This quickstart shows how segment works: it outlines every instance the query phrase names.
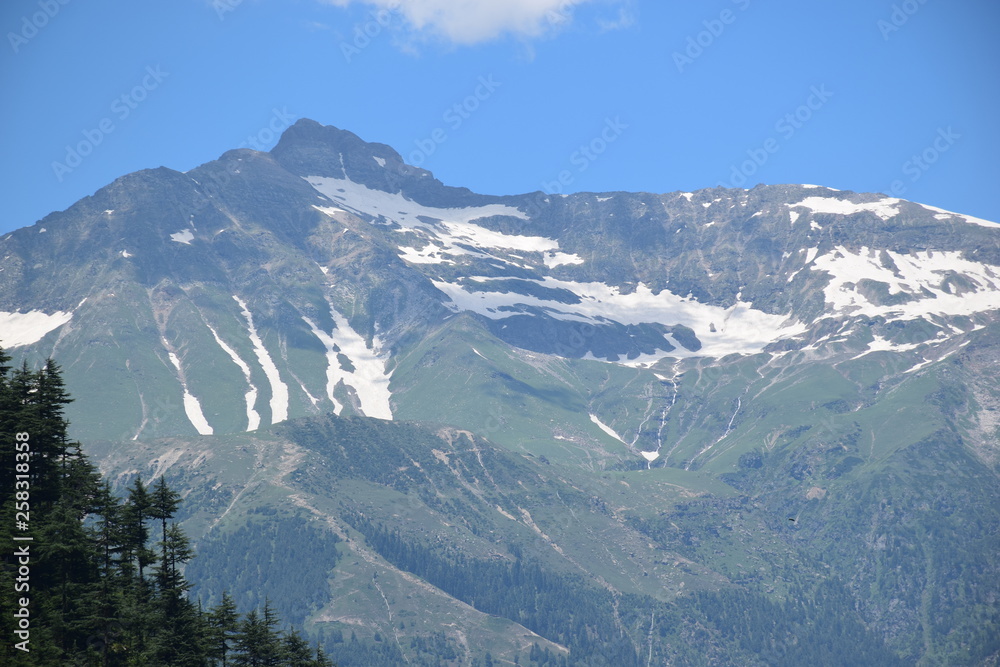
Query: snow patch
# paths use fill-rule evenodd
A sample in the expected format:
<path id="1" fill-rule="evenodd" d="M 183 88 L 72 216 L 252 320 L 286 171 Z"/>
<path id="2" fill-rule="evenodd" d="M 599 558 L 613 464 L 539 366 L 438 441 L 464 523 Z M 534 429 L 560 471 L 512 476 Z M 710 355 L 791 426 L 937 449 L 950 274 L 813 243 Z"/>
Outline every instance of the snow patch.
<path id="1" fill-rule="evenodd" d="M 215 339 L 220 346 L 230 357 L 243 373 L 249 388 L 245 395 L 246 409 L 248 421 L 247 431 L 253 431 L 259 428 L 261 419 L 259 414 L 255 409 L 258 391 L 251 379 L 251 371 L 249 365 L 238 355 L 236 351 L 224 342 L 219 336 L 214 328 L 209 325 L 207 325 Z"/>
<path id="2" fill-rule="evenodd" d="M 354 389 L 360 403 L 360 407 L 365 416 L 388 420 L 393 418 L 390 404 L 391 394 L 389 388 L 390 374 L 386 372 L 387 355 L 380 353 L 378 337 L 373 340 L 373 348 L 368 348 L 363 337 L 351 327 L 346 317 L 331 307 L 331 316 L 337 326 L 331 334 L 327 334 L 308 318 L 303 315 L 303 320 L 326 348 L 328 364 L 327 375 L 327 396 L 334 405 L 335 413 L 339 415 L 343 407 L 334 397 L 334 389 L 341 383 Z M 339 355 L 346 357 L 355 370 L 350 371 L 342 367 Z"/>
<path id="3" fill-rule="evenodd" d="M 924 204 L 918 204 L 926 209 L 938 212 L 934 217 L 940 220 L 945 220 L 951 218 L 958 218 L 968 223 L 986 227 L 1000 228 L 1000 223 L 988 221 L 983 219 L 956 213 L 932 206 Z"/>
<path id="4" fill-rule="evenodd" d="M 861 203 L 854 203 L 847 200 L 830 197 L 809 197 L 799 202 L 788 205 L 806 207 L 817 213 L 822 213 L 842 215 L 850 215 L 865 212 L 873 213 L 882 219 L 887 220 L 899 214 L 898 207 L 902 200 L 893 198 L 884 198 L 875 202 Z"/>
<path id="5" fill-rule="evenodd" d="M 315 205 L 312 205 L 312 209 L 313 208 L 330 217 L 334 217 L 336 213 L 342 213 L 346 210 L 336 207 L 323 207 Z"/>
<path id="6" fill-rule="evenodd" d="M 280 375 L 274 362 L 264 345 L 253 323 L 252 315 L 248 309 L 246 303 L 237 296 L 233 295 L 233 299 L 237 302 L 247 323 L 249 337 L 254 348 L 255 354 L 269 382 L 271 389 L 270 407 L 271 411 L 271 424 L 279 423 L 286 420 L 288 416 L 289 392 L 287 385 L 280 379 Z"/>
<path id="7" fill-rule="evenodd" d="M 373 156 L 374 161 L 381 167 L 385 167 L 386 161 L 384 158 Z"/>
<path id="8" fill-rule="evenodd" d="M 576 265 L 584 263 L 584 259 L 575 254 L 551 251 L 543 254 L 543 260 L 547 268 L 554 268 L 563 265 Z"/>
<path id="9" fill-rule="evenodd" d="M 464 255 L 479 255 L 492 258 L 502 262 L 506 260 L 490 255 L 481 249 L 498 249 L 533 252 L 558 251 L 559 247 L 557 240 L 542 237 L 505 234 L 471 223 L 478 219 L 495 216 L 505 216 L 527 219 L 526 215 L 516 208 L 502 204 L 447 209 L 421 205 L 399 194 L 373 190 L 350 180 L 306 175 L 305 180 L 321 194 L 345 209 L 375 218 L 385 224 L 395 224 L 397 232 L 414 234 L 424 242 L 424 248 L 404 247 L 399 249 L 401 259 L 414 264 L 451 263 L 453 257 Z M 315 207 L 326 214 L 331 210 Z"/>
<path id="10" fill-rule="evenodd" d="M 50 332 L 72 320 L 73 313 L 58 311 L 51 314 L 47 314 L 40 311 L 29 311 L 25 313 L 13 312 L 0 312 L 0 346 L 7 348 L 29 345 L 37 342 Z"/>
<path id="11" fill-rule="evenodd" d="M 171 240 L 175 242 L 189 245 L 194 238 L 194 236 L 190 229 L 184 229 L 181 231 L 170 235 Z"/>
<path id="12" fill-rule="evenodd" d="M 203 413 L 199 400 L 189 391 L 181 364 L 177 355 L 173 352 L 165 339 L 161 339 L 164 347 L 168 352 L 168 357 L 175 368 L 183 390 L 183 404 L 187 417 L 196 430 L 201 435 L 213 435 L 213 429 L 208 423 Z"/>
<path id="13" fill-rule="evenodd" d="M 673 352 L 663 351 L 626 362 L 630 365 L 653 363 L 660 358 L 684 356 L 716 357 L 734 353 L 750 354 L 759 352 L 769 343 L 805 332 L 807 328 L 804 324 L 789 320 L 786 316 L 769 314 L 752 308 L 752 304 L 739 299 L 728 308 L 703 304 L 691 297 L 680 297 L 667 290 L 654 294 L 649 287 L 641 282 L 632 294 L 622 294 L 617 287 L 595 282 L 575 282 L 546 277 L 532 281 L 546 288 L 569 291 L 582 300 L 578 304 L 568 304 L 514 292 L 486 292 L 454 283 L 432 281 L 434 285 L 451 299 L 450 307 L 454 312 L 469 311 L 497 320 L 531 312 L 531 308 L 541 308 L 553 319 L 591 324 L 598 326 L 607 325 L 611 321 L 623 324 L 661 323 L 668 326 L 682 324 L 694 330 L 703 347 L 694 354 L 678 345 Z M 495 278 L 480 277 L 479 282 L 486 282 Z M 669 338 L 664 339 L 672 345 L 676 342 Z"/>
<path id="14" fill-rule="evenodd" d="M 623 444 L 627 444 L 614 430 L 602 422 L 597 416 L 593 414 L 589 414 L 591 421 L 599 427 L 603 431 L 610 436 L 623 443 Z"/>
<path id="15" fill-rule="evenodd" d="M 825 272 L 832 278 L 823 291 L 828 308 L 837 312 L 854 315 L 883 316 L 889 321 L 918 319 L 932 314 L 965 315 L 1000 309 L 1000 269 L 963 259 L 960 251 L 923 251 L 906 254 L 889 251 L 879 251 L 863 247 L 856 253 L 838 245 L 834 251 L 818 257 L 812 269 Z M 890 295 L 904 294 L 909 298 L 903 303 L 892 305 L 876 305 L 858 291 L 857 283 L 864 279 L 886 283 Z M 962 294 L 953 294 L 945 281 L 956 274 L 973 287 Z M 881 252 L 885 252 L 897 270 L 886 268 L 880 258 Z"/>

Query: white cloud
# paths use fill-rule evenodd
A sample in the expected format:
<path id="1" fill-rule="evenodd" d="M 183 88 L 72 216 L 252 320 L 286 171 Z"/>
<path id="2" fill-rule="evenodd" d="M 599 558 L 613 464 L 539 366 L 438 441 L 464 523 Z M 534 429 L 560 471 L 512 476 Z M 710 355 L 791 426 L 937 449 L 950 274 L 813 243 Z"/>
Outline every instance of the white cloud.
<path id="1" fill-rule="evenodd" d="M 440 37 L 459 45 L 468 45 L 492 40 L 507 34 L 523 37 L 538 37 L 568 24 L 576 7 L 596 0 L 322 0 L 327 4 L 343 7 L 359 2 L 372 6 L 377 11 L 387 10 L 400 14 L 415 32 Z"/>

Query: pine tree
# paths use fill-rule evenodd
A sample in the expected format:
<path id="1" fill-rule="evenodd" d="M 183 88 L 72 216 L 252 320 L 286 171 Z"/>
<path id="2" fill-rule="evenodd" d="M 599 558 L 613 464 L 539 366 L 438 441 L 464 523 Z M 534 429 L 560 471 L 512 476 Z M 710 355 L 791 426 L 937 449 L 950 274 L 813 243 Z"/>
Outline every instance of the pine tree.
<path id="1" fill-rule="evenodd" d="M 149 517 L 160 520 L 162 533 L 161 545 L 163 550 L 161 560 L 165 565 L 168 561 L 167 548 L 167 521 L 175 515 L 180 503 L 180 495 L 175 492 L 168 487 L 162 475 L 157 481 L 150 498 Z"/>
<path id="2" fill-rule="evenodd" d="M 274 630 L 276 620 L 269 611 L 266 603 L 265 608 L 266 615 L 262 617 L 256 609 L 250 611 L 241 624 L 236 643 L 237 653 L 232 663 L 238 667 L 271 667 L 279 664 L 280 654 L 280 646 L 278 637 Z"/>
<path id="3" fill-rule="evenodd" d="M 293 629 L 283 637 L 281 644 L 281 665 L 284 667 L 314 667 L 315 663 L 312 657 L 312 653 L 308 644 L 301 635 Z"/>
<path id="4" fill-rule="evenodd" d="M 310 651 L 297 631 L 283 638 L 269 601 L 261 614 L 253 610 L 242 623 L 230 596 L 207 615 L 189 601 L 182 567 L 194 554 L 180 526 L 169 523 L 178 510 L 180 498 L 161 478 L 150 493 L 138 477 L 120 501 L 85 456 L 79 443 L 69 440 L 64 408 L 70 401 L 58 365 L 50 361 L 37 373 L 25 366 L 12 370 L 9 355 L 0 350 L 0 543 L 19 544 L 12 537 L 28 537 L 30 573 L 30 654 L 16 649 L 11 641 L 0 642 L 0 666 L 98 665 L 105 667 L 144 665 L 203 667 L 210 664 L 297 665 L 327 667 L 331 664 L 317 647 L 316 661 L 303 661 Z M 9 610 L 19 608 L 15 580 L 21 564 L 11 548 L 0 555 L 0 633 L 15 638 L 16 618 Z M 159 555 L 150 549 L 147 521 L 160 519 Z M 145 571 L 155 565 L 153 581 L 147 581 Z M 15 503 L 23 501 L 31 507 L 19 510 Z"/>
<path id="5" fill-rule="evenodd" d="M 128 499 L 122 513 L 123 533 L 123 562 L 129 566 L 134 564 L 137 569 L 140 585 L 145 582 L 144 571 L 153 561 L 155 557 L 146 546 L 149 539 L 149 531 L 145 524 L 145 520 L 150 517 L 151 498 L 141 479 L 137 477 L 133 485 L 128 491 Z M 125 573 L 130 576 L 130 571 Z"/>
<path id="6" fill-rule="evenodd" d="M 239 615 L 234 601 L 228 592 L 223 592 L 221 602 L 213 608 L 208 615 L 208 628 L 207 645 L 209 658 L 221 663 L 222 667 L 228 667 L 228 659 L 234 643 L 234 637 L 239 628 Z"/>

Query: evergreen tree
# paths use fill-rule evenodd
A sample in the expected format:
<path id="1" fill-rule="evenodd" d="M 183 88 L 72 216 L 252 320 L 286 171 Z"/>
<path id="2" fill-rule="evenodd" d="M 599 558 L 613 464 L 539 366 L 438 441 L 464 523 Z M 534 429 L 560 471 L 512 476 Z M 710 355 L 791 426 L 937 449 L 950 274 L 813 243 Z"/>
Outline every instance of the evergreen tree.
<path id="1" fill-rule="evenodd" d="M 229 666 L 229 658 L 234 642 L 234 638 L 239 628 L 239 615 L 234 601 L 228 592 L 223 592 L 221 602 L 212 609 L 208 615 L 207 652 L 208 657 L 225 667 Z"/>
<path id="2" fill-rule="evenodd" d="M 19 545 L 20 555 L 8 548 L 0 556 L 0 629 L 5 638 L 17 638 L 19 598 L 30 599 L 30 640 L 21 651 L 10 641 L 0 642 L 0 665 L 23 666 L 80 665 L 110 667 L 147 665 L 187 667 L 238 664 L 327 666 L 331 664 L 317 647 L 317 660 L 302 662 L 310 650 L 296 631 L 283 638 L 276 630 L 279 620 L 267 602 L 262 616 L 253 610 L 242 623 L 232 599 L 224 594 L 222 603 L 206 615 L 187 598 L 188 584 L 181 572 L 194 553 L 179 526 L 169 523 L 178 510 L 180 498 L 161 477 L 150 494 L 139 477 L 120 501 L 85 456 L 79 443 L 70 441 L 63 407 L 70 402 L 57 364 L 50 360 L 37 373 L 24 365 L 12 370 L 9 355 L 0 350 L 0 543 Z M 147 520 L 160 519 L 159 557 L 150 547 Z M 146 581 L 145 570 L 155 565 L 154 581 Z M 230 661 L 234 643 L 239 649 L 237 659 Z M 14 586 L 22 576 L 24 590 Z"/>

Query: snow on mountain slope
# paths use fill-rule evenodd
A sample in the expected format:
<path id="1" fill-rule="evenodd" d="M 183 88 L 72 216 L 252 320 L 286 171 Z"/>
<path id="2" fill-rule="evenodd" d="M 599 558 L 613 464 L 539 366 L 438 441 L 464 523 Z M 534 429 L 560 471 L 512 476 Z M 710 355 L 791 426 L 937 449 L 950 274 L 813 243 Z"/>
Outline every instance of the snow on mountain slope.
<path id="1" fill-rule="evenodd" d="M 49 314 L 39 311 L 22 312 L 0 312 L 0 346 L 10 348 L 29 345 L 37 342 L 49 333 L 69 322 L 73 318 L 73 313 L 59 311 Z"/>
<path id="2" fill-rule="evenodd" d="M 162 344 L 168 351 L 168 358 L 175 369 L 183 392 L 183 406 L 188 419 L 200 435 L 211 435 L 215 432 L 205 417 L 199 400 L 190 391 L 179 359 L 166 340 L 162 339 Z"/>
<path id="3" fill-rule="evenodd" d="M 253 322 L 253 318 L 245 302 L 234 294 L 233 298 L 238 304 L 246 321 L 248 334 L 259 362 L 267 377 L 271 388 L 271 397 L 270 401 L 271 413 L 271 425 L 284 421 L 288 418 L 289 400 L 289 393 L 287 385 L 282 381 L 277 366 L 264 345 Z"/>
<path id="4" fill-rule="evenodd" d="M 956 219 L 963 220 L 968 223 L 991 228 L 1000 228 L 1000 223 L 990 221 L 966 215 L 956 213 L 943 209 L 925 204 L 918 204 L 926 209 L 937 212 L 935 218 L 941 220 L 949 220 Z"/>
<path id="5" fill-rule="evenodd" d="M 730 308 L 706 305 L 692 298 L 678 296 L 665 289 L 655 295 L 647 285 L 640 283 L 632 294 L 623 294 L 618 288 L 600 283 L 582 283 L 547 277 L 527 282 L 578 297 L 577 303 L 552 300 L 512 291 L 480 291 L 470 286 L 433 280 L 435 286 L 448 296 L 454 311 L 471 311 L 492 319 L 502 319 L 529 312 L 533 308 L 541 309 L 553 319 L 599 325 L 614 322 L 625 324 L 657 323 L 667 326 L 682 325 L 692 329 L 702 345 L 696 356 L 719 357 L 734 353 L 751 354 L 758 352 L 770 343 L 804 333 L 807 329 L 806 325 L 783 316 L 765 313 L 740 300 Z M 665 337 L 663 353 L 644 360 L 647 364 L 667 356 L 694 356 L 671 337 Z M 497 279 L 478 277 L 469 280 L 485 284 Z"/>
<path id="6" fill-rule="evenodd" d="M 854 203 L 844 199 L 831 197 L 813 196 L 796 203 L 788 204 L 789 208 L 804 207 L 816 213 L 822 213 L 842 215 L 850 215 L 863 212 L 870 212 L 887 221 L 899 213 L 898 205 L 902 200 L 890 198 L 886 198 L 878 201 L 865 203 Z"/>
<path id="7" fill-rule="evenodd" d="M 253 431 L 259 428 L 261 420 L 260 415 L 256 410 L 255 406 L 258 394 L 258 390 L 252 381 L 250 367 L 237 353 L 237 352 L 222 340 L 215 329 L 209 325 L 208 327 L 216 341 L 243 373 L 249 388 L 245 394 L 246 407 L 248 424 L 247 431 Z"/>
<path id="8" fill-rule="evenodd" d="M 390 402 L 391 394 L 389 389 L 390 375 L 386 370 L 386 356 L 380 353 L 377 337 L 373 348 L 368 348 L 363 337 L 354 330 L 344 316 L 331 307 L 331 314 L 336 326 L 331 335 L 323 331 L 307 316 L 302 318 L 325 347 L 328 361 L 327 376 L 327 397 L 335 406 L 334 413 L 340 415 L 344 406 L 333 396 L 337 387 L 341 383 L 354 390 L 365 416 L 389 420 L 393 418 Z"/>
<path id="9" fill-rule="evenodd" d="M 344 209 L 374 217 L 386 224 L 395 224 L 400 233 L 409 233 L 412 241 L 422 247 L 401 246 L 398 251 L 404 260 L 416 264 L 455 263 L 453 258 L 464 255 L 476 255 L 506 261 L 491 255 L 488 251 L 499 249 L 520 251 L 558 253 L 560 244 L 555 240 L 542 237 L 505 234 L 473 224 L 473 220 L 494 216 L 505 216 L 526 219 L 526 214 L 513 207 L 496 204 L 483 206 L 445 209 L 421 205 L 400 195 L 371 189 L 350 180 L 310 176 L 305 179 L 320 193 Z M 551 255 L 549 262 L 557 258 L 557 263 L 576 263 L 579 258 L 561 253 Z M 334 209 L 315 207 L 330 214 Z"/>
<path id="10" fill-rule="evenodd" d="M 964 259 L 961 253 L 948 251 L 926 251 L 907 254 L 862 247 L 858 253 L 841 246 L 837 246 L 834 251 L 817 257 L 810 268 L 815 271 L 823 271 L 830 275 L 830 281 L 824 290 L 828 308 L 841 315 L 885 316 L 889 321 L 914 319 L 934 314 L 965 315 L 1000 309 L 1000 269 Z M 866 295 L 862 288 L 862 281 L 870 281 L 874 284 Z M 891 303 L 877 303 L 873 300 L 879 296 Z"/>

